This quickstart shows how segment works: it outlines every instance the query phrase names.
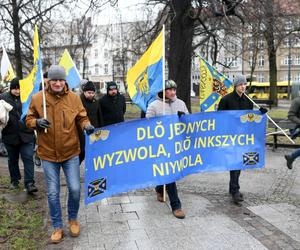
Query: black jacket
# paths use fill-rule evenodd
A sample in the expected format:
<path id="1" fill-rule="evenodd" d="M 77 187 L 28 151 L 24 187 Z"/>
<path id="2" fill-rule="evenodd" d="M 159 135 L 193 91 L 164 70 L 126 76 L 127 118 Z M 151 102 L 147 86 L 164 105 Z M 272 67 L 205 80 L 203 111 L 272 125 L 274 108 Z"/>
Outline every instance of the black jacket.
<path id="1" fill-rule="evenodd" d="M 20 121 L 20 119 L 22 112 L 22 105 L 19 97 L 14 96 L 9 92 L 8 92 L 1 94 L 0 99 L 2 99 L 8 103 L 13 106 L 13 108 L 9 113 L 9 119 L 8 123 L 2 132 L 2 141 L 6 144 L 13 145 L 17 145 L 21 143 L 27 143 L 34 142 L 34 132 L 32 129 L 28 129 L 26 126 L 24 121 Z"/>
<path id="2" fill-rule="evenodd" d="M 117 95 L 113 97 L 107 94 L 100 99 L 100 103 L 103 117 L 104 125 L 105 126 L 121 122 L 125 121 L 124 120 L 124 115 L 126 111 L 126 106 L 125 97 L 122 95 L 118 93 Z"/>
<path id="3" fill-rule="evenodd" d="M 235 90 L 234 91 L 224 96 L 220 101 L 218 106 L 218 110 L 252 110 L 253 108 L 253 104 L 248 98 L 243 95 L 240 97 Z"/>
<path id="4" fill-rule="evenodd" d="M 94 99 L 93 100 L 89 100 L 85 98 L 84 94 L 81 94 L 80 97 L 83 105 L 87 112 L 87 115 L 91 123 L 95 128 L 99 128 L 103 126 L 103 120 L 102 113 L 100 105 L 100 102 Z"/>

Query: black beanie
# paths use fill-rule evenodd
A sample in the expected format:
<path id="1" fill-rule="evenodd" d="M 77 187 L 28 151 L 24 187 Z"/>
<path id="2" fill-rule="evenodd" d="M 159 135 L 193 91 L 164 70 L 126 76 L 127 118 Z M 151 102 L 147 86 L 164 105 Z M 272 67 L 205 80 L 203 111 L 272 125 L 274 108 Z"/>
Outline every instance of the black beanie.
<path id="1" fill-rule="evenodd" d="M 84 84 L 83 88 L 82 88 L 84 92 L 87 91 L 94 91 L 94 93 L 96 89 L 95 86 L 92 81 L 88 81 L 88 82 Z"/>
<path id="2" fill-rule="evenodd" d="M 19 80 L 18 78 L 15 78 L 11 80 L 10 85 L 10 90 L 15 89 L 20 89 Z"/>
<path id="3" fill-rule="evenodd" d="M 107 91 L 114 89 L 117 89 L 117 84 L 114 82 L 107 82 Z"/>

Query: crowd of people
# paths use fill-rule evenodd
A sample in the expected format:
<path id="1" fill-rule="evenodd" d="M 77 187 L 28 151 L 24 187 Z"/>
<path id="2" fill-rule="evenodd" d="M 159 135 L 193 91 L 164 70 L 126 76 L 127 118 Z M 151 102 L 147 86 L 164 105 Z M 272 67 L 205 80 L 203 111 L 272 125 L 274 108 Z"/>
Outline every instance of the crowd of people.
<path id="1" fill-rule="evenodd" d="M 44 76 L 45 84 L 45 90 L 33 95 L 26 118 L 21 121 L 22 105 L 20 98 L 20 90 L 19 79 L 15 78 L 11 81 L 9 92 L 1 94 L 0 98 L 11 105 L 12 109 L 9 113 L 9 119 L 2 132 L 2 140 L 8 153 L 8 165 L 12 189 L 18 189 L 20 184 L 21 176 L 19 165 L 19 154 L 24 166 L 24 185 L 28 194 L 32 194 L 38 191 L 34 178 L 34 166 L 33 157 L 35 146 L 37 144 L 37 155 L 41 161 L 47 188 L 48 203 L 52 225 L 54 230 L 51 236 L 51 243 L 61 242 L 64 236 L 60 197 L 60 170 L 63 170 L 66 180 L 68 191 L 67 211 L 70 235 L 76 238 L 80 233 L 80 227 L 77 217 L 79 209 L 81 191 L 80 186 L 80 165 L 85 157 L 85 145 L 84 134 L 91 135 L 94 129 L 124 121 L 124 115 L 126 111 L 126 104 L 124 96 L 119 93 L 117 84 L 113 82 L 107 82 L 107 92 L 100 100 L 95 99 L 96 87 L 92 81 L 84 80 L 81 85 L 82 94 L 78 95 L 69 89 L 64 68 L 57 65 L 52 65 Z M 164 88 L 157 94 L 157 98 L 148 107 L 144 116 L 148 118 L 163 115 L 177 114 L 180 116 L 189 113 L 185 103 L 176 96 L 177 84 L 172 80 L 167 80 Z M 253 105 L 245 95 L 247 81 L 244 75 L 238 75 L 234 80 L 234 91 L 224 96 L 219 103 L 218 110 L 246 110 L 253 109 Z M 175 182 L 165 185 L 173 215 L 180 220 L 186 217 L 182 209 Z M 230 174 L 229 191 L 235 204 L 244 201 L 244 196 L 240 191 L 239 178 L 241 170 L 232 170 Z M 300 124 L 300 98 L 293 106 L 288 116 Z M 300 154 L 298 150 L 291 155 L 286 155 L 287 165 L 290 169 L 294 160 Z M 164 202 L 163 186 L 156 186 L 157 201 Z M 262 114 L 268 110 L 261 109 Z M 46 108 L 46 115 L 43 113 Z"/>

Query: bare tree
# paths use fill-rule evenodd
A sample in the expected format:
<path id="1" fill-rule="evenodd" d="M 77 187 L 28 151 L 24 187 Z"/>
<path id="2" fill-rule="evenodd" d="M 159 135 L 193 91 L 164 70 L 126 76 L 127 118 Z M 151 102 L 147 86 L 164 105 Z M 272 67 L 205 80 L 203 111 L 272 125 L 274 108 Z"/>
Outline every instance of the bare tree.
<path id="1" fill-rule="evenodd" d="M 0 4 L 0 16 L 3 28 L 9 32 L 14 38 L 14 47 L 16 70 L 17 75 L 22 78 L 23 74 L 22 70 L 23 66 L 22 61 L 22 54 L 31 54 L 25 51 L 30 48 L 32 52 L 32 32 L 30 35 L 29 30 L 33 31 L 33 25 L 38 21 L 44 22 L 43 21 L 49 18 L 52 10 L 66 1 L 64 0 L 53 0 L 49 1 L 35 0 L 24 1 L 10 0 L 3 0 Z M 31 39 L 25 39 L 29 37 Z"/>
<path id="2" fill-rule="evenodd" d="M 260 38 L 264 38 L 266 42 L 269 65 L 270 96 L 270 99 L 277 105 L 278 100 L 277 99 L 277 51 L 282 44 L 283 40 L 294 32 L 299 31 L 300 27 L 297 20 L 298 18 L 298 13 L 294 11 L 300 8 L 300 1 L 292 1 L 288 0 L 284 1 L 268 0 L 255 0 L 253 1 L 249 1 L 243 4 L 244 12 L 243 14 L 245 19 L 246 19 L 258 28 L 255 32 L 252 37 Z M 291 22 L 290 28 L 286 23 Z"/>
<path id="3" fill-rule="evenodd" d="M 166 3 L 170 6 L 169 16 L 171 21 L 170 26 L 169 59 L 168 57 L 169 67 L 169 78 L 171 78 L 178 82 L 178 96 L 185 101 L 188 107 L 190 108 L 190 89 L 191 61 L 191 57 L 193 53 L 193 48 L 192 44 L 195 31 L 195 27 L 201 26 L 209 35 L 209 28 L 208 24 L 209 20 L 213 18 L 215 20 L 230 16 L 234 16 L 240 18 L 236 10 L 241 1 L 216 1 L 218 0 L 208 1 L 173 0 Z"/>

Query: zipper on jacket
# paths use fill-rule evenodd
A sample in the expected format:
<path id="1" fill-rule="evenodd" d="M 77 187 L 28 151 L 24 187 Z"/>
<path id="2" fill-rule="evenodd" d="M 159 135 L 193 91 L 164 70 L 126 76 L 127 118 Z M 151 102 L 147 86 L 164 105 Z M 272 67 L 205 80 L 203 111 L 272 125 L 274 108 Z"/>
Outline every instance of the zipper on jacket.
<path id="1" fill-rule="evenodd" d="M 66 121 L 65 116 L 65 112 L 63 110 L 63 128 L 66 129 L 66 122 L 65 119 Z"/>

